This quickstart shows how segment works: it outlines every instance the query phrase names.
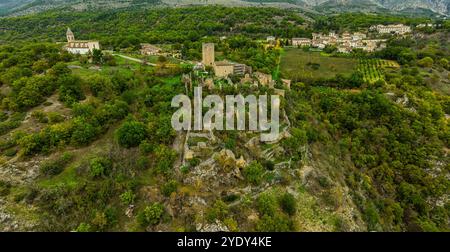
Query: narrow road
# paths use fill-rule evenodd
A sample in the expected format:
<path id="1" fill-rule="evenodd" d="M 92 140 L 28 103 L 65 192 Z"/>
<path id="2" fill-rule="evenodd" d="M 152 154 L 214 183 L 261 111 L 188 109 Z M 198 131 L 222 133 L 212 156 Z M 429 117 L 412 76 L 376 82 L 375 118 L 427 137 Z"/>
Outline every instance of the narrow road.
<path id="1" fill-rule="evenodd" d="M 143 64 L 144 64 L 144 61 L 140 59 L 135 58 L 123 55 L 117 54 L 113 54 L 111 55 L 116 56 L 132 61 L 137 62 Z M 156 64 L 148 62 L 146 62 L 146 65 L 152 66 L 156 66 Z"/>

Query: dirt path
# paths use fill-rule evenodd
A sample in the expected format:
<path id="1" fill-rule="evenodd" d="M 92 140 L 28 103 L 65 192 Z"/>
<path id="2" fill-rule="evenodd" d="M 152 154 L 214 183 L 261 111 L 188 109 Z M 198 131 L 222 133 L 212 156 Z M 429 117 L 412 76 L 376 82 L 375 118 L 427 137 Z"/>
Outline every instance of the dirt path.
<path id="1" fill-rule="evenodd" d="M 111 55 L 116 56 L 132 61 L 137 62 L 143 64 L 144 64 L 144 62 L 143 60 L 127 56 L 118 54 L 113 54 Z M 146 64 L 150 66 L 156 66 L 156 64 L 148 62 L 145 62 L 145 64 Z"/>

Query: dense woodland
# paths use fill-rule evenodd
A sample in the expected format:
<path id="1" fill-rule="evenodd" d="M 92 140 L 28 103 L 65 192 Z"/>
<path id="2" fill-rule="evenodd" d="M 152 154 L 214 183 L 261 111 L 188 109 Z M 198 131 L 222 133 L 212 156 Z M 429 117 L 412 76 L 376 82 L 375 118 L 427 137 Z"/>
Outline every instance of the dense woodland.
<path id="1" fill-rule="evenodd" d="M 170 126 L 172 97 L 184 91 L 180 74 L 190 72 L 188 67 L 179 66 L 169 70 L 162 66 L 154 67 L 126 64 L 98 51 L 87 58 L 71 55 L 61 50 L 66 28 L 70 26 L 80 39 L 99 39 L 105 49 L 136 50 L 141 42 L 168 44 L 181 51 L 184 59 L 199 60 L 202 41 L 216 42 L 220 57 L 245 63 L 260 71 L 275 74 L 281 49 L 265 49 L 257 41 L 271 35 L 287 38 L 295 36 L 309 36 L 313 29 L 360 29 L 374 24 L 403 22 L 407 24 L 418 24 L 425 20 L 386 16 L 368 17 L 362 14 L 346 14 L 317 20 L 312 26 L 307 26 L 301 17 L 290 11 L 267 8 L 192 7 L 171 9 L 71 13 L 50 12 L 26 17 L 0 19 L 0 76 L 1 94 L 0 135 L 1 167 L 13 158 L 23 161 L 44 157 L 46 161 L 40 164 L 38 180 L 27 184 L 13 183 L 0 177 L 0 195 L 16 206 L 31 204 L 37 207 L 37 211 L 29 214 L 39 222 L 33 229 L 48 231 L 76 231 L 153 230 L 156 225 L 166 225 L 166 230 L 195 231 L 196 212 L 187 210 L 175 218 L 169 213 L 165 203 L 172 203 L 192 190 L 181 183 L 180 176 L 188 176 L 196 161 L 180 171 L 172 169 L 177 155 L 171 147 L 177 135 Z M 446 115 L 450 114 L 450 101 L 448 85 L 450 65 L 449 29 L 448 22 L 419 38 L 391 38 L 386 49 L 374 54 L 356 53 L 347 57 L 394 60 L 400 64 L 400 68 L 384 72 L 385 79 L 369 84 L 356 72 L 351 76 L 323 80 L 295 81 L 283 101 L 283 107 L 292 124 L 291 137 L 282 141 L 286 157 L 292 160 L 294 169 L 314 164 L 321 176 L 314 177 L 312 184 L 301 187 L 301 198 L 307 195 L 318 202 L 310 208 L 329 208 L 334 232 L 351 230 L 347 222 L 334 213 L 345 203 L 336 190 L 346 187 L 363 220 L 362 231 L 448 231 L 450 210 L 448 199 L 450 166 L 448 155 L 450 136 Z M 255 199 L 244 198 L 242 206 L 230 206 L 234 195 L 209 197 L 206 221 L 220 220 L 232 231 L 300 231 L 306 228 L 296 221 L 305 206 L 283 189 L 283 185 L 297 182 L 284 179 L 278 188 L 262 194 Z M 243 172 L 245 185 L 257 186 L 270 179 L 274 164 L 263 160 L 255 160 Z M 244 85 L 238 88 L 224 86 L 221 94 L 266 92 Z M 226 134 L 224 147 L 235 150 L 241 145 L 234 132 Z M 65 108 L 55 112 L 43 112 L 51 96 Z M 142 192 L 151 185 L 163 196 L 152 200 L 142 197 Z M 256 212 L 260 217 L 256 224 L 249 224 L 240 214 L 247 211 Z M 67 67 L 76 64 L 86 68 L 97 65 L 104 69 L 100 72 L 87 72 Z M 136 216 L 126 220 L 123 213 L 130 204 L 135 205 Z M 26 115 L 30 115 L 34 127 L 24 128 Z M 219 36 L 229 36 L 221 42 Z M 305 155 L 305 148 L 312 151 Z"/>
<path id="2" fill-rule="evenodd" d="M 2 20 L 0 28 L 2 32 L 2 41 L 8 41 L 12 40 L 23 41 L 39 39 L 45 41 L 65 41 L 65 35 L 63 31 L 69 27 L 76 33 L 80 34 L 79 39 L 99 39 L 104 48 L 124 48 L 132 46 L 138 46 L 140 42 L 159 43 L 183 43 L 187 41 L 195 42 L 205 36 L 217 35 L 240 34 L 255 38 L 267 34 L 271 34 L 283 37 L 301 36 L 306 31 L 297 26 L 305 21 L 292 11 L 270 8 L 236 8 L 214 7 L 193 7 L 191 8 L 166 8 L 150 10 L 114 10 L 103 12 L 49 12 L 35 16 L 28 16 Z"/>

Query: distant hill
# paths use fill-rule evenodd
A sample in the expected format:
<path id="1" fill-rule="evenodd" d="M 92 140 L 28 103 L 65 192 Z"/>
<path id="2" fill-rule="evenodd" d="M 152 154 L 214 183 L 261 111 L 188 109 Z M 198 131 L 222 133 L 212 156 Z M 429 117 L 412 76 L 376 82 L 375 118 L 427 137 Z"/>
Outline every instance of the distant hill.
<path id="1" fill-rule="evenodd" d="M 0 0 L 0 13 L 14 15 L 23 15 L 33 13 L 40 12 L 51 9 L 60 8 L 65 8 L 80 11 L 91 9 L 109 9 L 124 8 L 134 6 L 153 6 L 158 5 L 163 3 L 159 0 L 18 0 Z"/>
<path id="2" fill-rule="evenodd" d="M 21 7 L 33 1 L 34 0 L 0 0 L 0 15 L 8 13 L 16 9 L 17 8 Z"/>
<path id="3" fill-rule="evenodd" d="M 444 15 L 450 15 L 450 0 L 244 0 L 247 2 L 258 3 L 281 2 L 285 2 L 311 8 L 319 11 L 328 13 L 333 12 L 360 11 L 365 12 L 369 11 L 373 12 L 386 11 L 390 11 L 412 13 L 417 12 L 415 13 L 429 14 L 429 12 Z"/>
<path id="4" fill-rule="evenodd" d="M 450 15 L 450 0 L 334 0 L 324 1 L 318 0 L 322 2 L 315 5 L 317 9 L 328 11 L 335 9 L 342 11 L 357 10 L 364 11 L 382 11 L 382 10 L 402 12 L 409 13 L 428 13 L 422 10 L 426 10 L 443 15 Z M 314 4 L 317 0 L 303 0 L 310 4 Z"/>
<path id="5" fill-rule="evenodd" d="M 79 11 L 90 9 L 110 9 L 136 7 L 171 6 L 203 5 L 216 4 L 231 6 L 276 6 L 282 8 L 289 8 L 294 7 L 326 13 L 353 12 L 382 12 L 411 13 L 430 16 L 436 14 L 450 16 L 450 0 L 0 0 L 0 15 L 23 15 L 47 10 L 57 8 L 64 8 Z"/>

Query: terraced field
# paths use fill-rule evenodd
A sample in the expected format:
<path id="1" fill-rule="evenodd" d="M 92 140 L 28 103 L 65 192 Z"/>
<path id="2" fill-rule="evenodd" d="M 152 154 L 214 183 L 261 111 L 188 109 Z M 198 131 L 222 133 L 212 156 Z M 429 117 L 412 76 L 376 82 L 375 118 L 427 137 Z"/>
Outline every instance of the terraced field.
<path id="1" fill-rule="evenodd" d="M 399 66 L 397 62 L 388 60 L 376 59 L 363 59 L 363 58 L 359 60 L 358 71 L 360 71 L 363 75 L 364 82 L 369 83 L 373 83 L 379 80 L 384 80 L 384 70 L 387 68 L 398 68 Z"/>

